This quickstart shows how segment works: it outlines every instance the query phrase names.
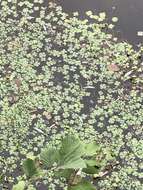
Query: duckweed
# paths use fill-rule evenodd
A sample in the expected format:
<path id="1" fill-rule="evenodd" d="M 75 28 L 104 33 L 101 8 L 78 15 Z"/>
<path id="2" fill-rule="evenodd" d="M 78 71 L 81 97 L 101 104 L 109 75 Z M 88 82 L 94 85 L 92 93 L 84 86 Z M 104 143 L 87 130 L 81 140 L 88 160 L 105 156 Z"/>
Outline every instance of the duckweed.
<path id="1" fill-rule="evenodd" d="M 119 20 L 115 17 L 112 18 L 112 23 L 108 23 L 107 15 L 103 12 L 98 15 L 94 15 L 91 11 L 86 12 L 87 19 L 81 21 L 78 17 L 79 13 L 75 12 L 72 17 L 62 11 L 62 8 L 53 3 L 47 4 L 40 0 L 31 2 L 27 1 L 7 0 L 0 1 L 1 6 L 0 17 L 0 170 L 2 174 L 0 178 L 2 189 L 9 189 L 13 186 L 23 173 L 20 166 L 21 161 L 26 158 L 27 153 L 37 155 L 45 144 L 50 143 L 57 146 L 62 135 L 72 130 L 76 131 L 81 139 L 88 141 L 95 140 L 99 142 L 103 149 L 111 148 L 119 164 L 115 167 L 111 168 L 109 173 L 98 180 L 95 179 L 95 185 L 97 189 L 108 190 L 113 190 L 117 189 L 124 190 L 143 190 L 142 182 L 143 140 L 143 111 L 142 107 L 143 99 L 143 81 L 142 77 L 143 65 L 140 58 L 142 51 L 142 47 L 136 52 L 129 43 L 123 41 L 115 40 L 108 30 L 114 27 L 113 23 Z M 66 189 L 67 184 L 54 178 L 51 170 L 42 181 L 40 180 L 33 184 L 29 189 L 45 187 L 45 189 L 53 190 L 57 188 L 62 189 Z"/>

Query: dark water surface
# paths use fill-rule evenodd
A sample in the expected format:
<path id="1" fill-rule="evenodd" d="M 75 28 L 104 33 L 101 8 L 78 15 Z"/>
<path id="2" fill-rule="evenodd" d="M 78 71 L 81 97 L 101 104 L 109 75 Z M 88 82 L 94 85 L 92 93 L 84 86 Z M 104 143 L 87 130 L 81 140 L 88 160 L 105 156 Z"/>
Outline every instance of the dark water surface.
<path id="1" fill-rule="evenodd" d="M 138 31 L 143 31 L 143 0 L 57 0 L 58 4 L 62 6 L 64 11 L 68 13 L 72 13 L 74 11 L 78 11 L 82 19 L 84 17 L 85 13 L 85 11 L 90 10 L 91 10 L 95 13 L 103 12 L 104 10 L 107 14 L 107 17 L 109 17 L 109 22 L 111 21 L 110 17 L 116 16 L 120 19 L 119 20 L 115 27 L 116 35 L 120 37 L 122 39 L 126 41 L 128 41 L 134 45 L 136 45 L 143 42 L 143 37 L 136 36 Z"/>
<path id="2" fill-rule="evenodd" d="M 86 11 L 91 10 L 96 14 L 100 12 L 106 12 L 110 23 L 112 17 L 116 16 L 120 19 L 119 20 L 116 27 L 115 28 L 115 35 L 119 36 L 122 39 L 128 41 L 133 44 L 136 45 L 142 42 L 143 41 L 143 37 L 136 36 L 138 31 L 143 31 L 143 0 L 57 0 L 58 4 L 62 6 L 64 11 L 70 14 L 73 12 L 78 11 L 80 16 L 80 18 L 84 18 L 85 14 Z M 85 108 L 89 113 L 89 107 L 93 107 L 92 102 L 90 102 L 88 98 L 84 99 L 85 107 Z M 91 91 L 91 98 L 94 99 L 96 98 L 95 90 L 94 89 L 92 93 Z M 55 78 L 56 81 L 61 81 L 60 76 L 57 75 Z M 38 188 L 42 190 L 47 189 L 43 185 Z M 96 91 L 97 89 L 99 87 L 96 87 Z"/>

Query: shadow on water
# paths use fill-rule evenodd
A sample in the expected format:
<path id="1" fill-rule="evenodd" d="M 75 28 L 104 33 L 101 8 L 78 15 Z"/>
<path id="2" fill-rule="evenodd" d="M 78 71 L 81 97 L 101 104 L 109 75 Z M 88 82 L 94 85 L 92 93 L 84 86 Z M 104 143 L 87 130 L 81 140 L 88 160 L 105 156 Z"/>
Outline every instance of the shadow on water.
<path id="1" fill-rule="evenodd" d="M 138 31 L 143 31 L 143 0 L 57 0 L 58 4 L 62 6 L 64 11 L 70 14 L 75 11 L 79 11 L 80 18 L 84 18 L 85 12 L 85 11 L 90 10 L 92 10 L 95 14 L 101 12 L 105 11 L 106 12 L 109 19 L 109 23 L 111 21 L 110 17 L 116 16 L 120 19 L 119 20 L 115 28 L 116 34 L 118 36 L 122 39 L 126 41 L 128 41 L 134 45 L 136 45 L 142 42 L 143 42 L 143 37 L 136 36 Z"/>

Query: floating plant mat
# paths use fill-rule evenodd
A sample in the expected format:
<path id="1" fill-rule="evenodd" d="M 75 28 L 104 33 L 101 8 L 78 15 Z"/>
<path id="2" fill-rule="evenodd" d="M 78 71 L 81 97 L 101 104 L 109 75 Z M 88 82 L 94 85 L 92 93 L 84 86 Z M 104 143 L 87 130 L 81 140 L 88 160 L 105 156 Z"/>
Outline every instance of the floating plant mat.
<path id="1" fill-rule="evenodd" d="M 70 130 L 78 132 L 79 137 L 87 141 L 92 140 L 96 140 L 105 149 L 110 148 L 114 153 L 116 160 L 119 164 L 99 180 L 95 180 L 95 189 L 110 190 L 118 189 L 123 190 L 139 190 L 143 189 L 141 182 L 143 175 L 143 110 L 142 106 L 143 98 L 143 77 L 142 73 L 143 69 L 143 65 L 140 60 L 142 52 L 142 46 L 137 53 L 128 42 L 118 42 L 117 39 L 107 32 L 107 28 L 111 28 L 113 23 L 106 24 L 106 14 L 93 15 L 90 10 L 86 13 L 92 23 L 87 20 L 82 20 L 78 19 L 78 13 L 74 13 L 72 18 L 64 13 L 60 7 L 52 3 L 48 6 L 39 0 L 32 3 L 28 1 L 6 0 L 8 1 L 1 0 L 0 25 L 0 133 L 0 181 L 2 189 L 11 189 L 23 173 L 20 164 L 23 159 L 28 155 L 37 155 L 47 143 L 52 143 L 55 147 L 59 142 L 59 140 L 64 133 Z M 53 174 L 49 172 L 48 178 L 37 181 L 35 185 L 37 189 L 63 189 L 67 185 L 57 179 L 51 178 Z M 113 21 L 117 20 L 117 18 L 113 18 Z"/>

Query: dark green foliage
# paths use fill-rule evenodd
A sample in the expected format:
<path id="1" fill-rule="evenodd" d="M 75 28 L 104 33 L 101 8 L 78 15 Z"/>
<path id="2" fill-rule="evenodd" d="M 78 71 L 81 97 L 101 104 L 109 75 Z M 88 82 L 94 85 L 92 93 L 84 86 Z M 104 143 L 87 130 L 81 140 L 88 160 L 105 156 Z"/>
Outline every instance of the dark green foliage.
<path id="1" fill-rule="evenodd" d="M 81 181 L 81 182 L 74 186 L 68 188 L 68 190 L 96 190 L 94 186 L 88 181 L 84 180 Z"/>
<path id="2" fill-rule="evenodd" d="M 47 147 L 46 149 L 41 152 L 40 157 L 41 160 L 44 166 L 48 167 L 46 168 L 51 168 L 56 161 L 57 164 L 59 157 L 59 153 L 55 148 L 51 147 Z"/>
<path id="3" fill-rule="evenodd" d="M 41 153 L 40 155 L 40 159 L 38 162 L 38 158 L 33 159 L 27 158 L 23 163 L 23 169 L 26 175 L 28 180 L 33 179 L 34 176 L 38 176 L 39 172 L 42 168 L 44 165 L 44 167 L 47 171 L 53 170 L 55 176 L 59 178 L 65 178 L 68 183 L 69 190 L 76 189 L 86 190 L 87 188 L 92 189 L 90 190 L 95 189 L 93 185 L 89 182 L 83 179 L 82 178 L 81 174 L 82 172 L 88 174 L 96 174 L 101 170 L 102 166 L 98 164 L 96 157 L 98 157 L 101 151 L 101 150 L 98 145 L 94 142 L 89 143 L 85 143 L 81 142 L 79 138 L 77 136 L 73 135 L 67 135 L 66 137 L 62 138 L 60 145 L 59 143 L 59 148 L 55 148 L 51 146 L 47 146 Z M 37 162 L 41 163 L 41 167 L 38 163 Z M 43 175 L 45 175 L 45 172 L 43 172 Z"/>
<path id="4" fill-rule="evenodd" d="M 23 163 L 23 168 L 24 172 L 28 178 L 30 178 L 38 174 L 38 170 L 36 165 L 35 160 L 29 159 L 31 158 L 27 158 Z"/>

